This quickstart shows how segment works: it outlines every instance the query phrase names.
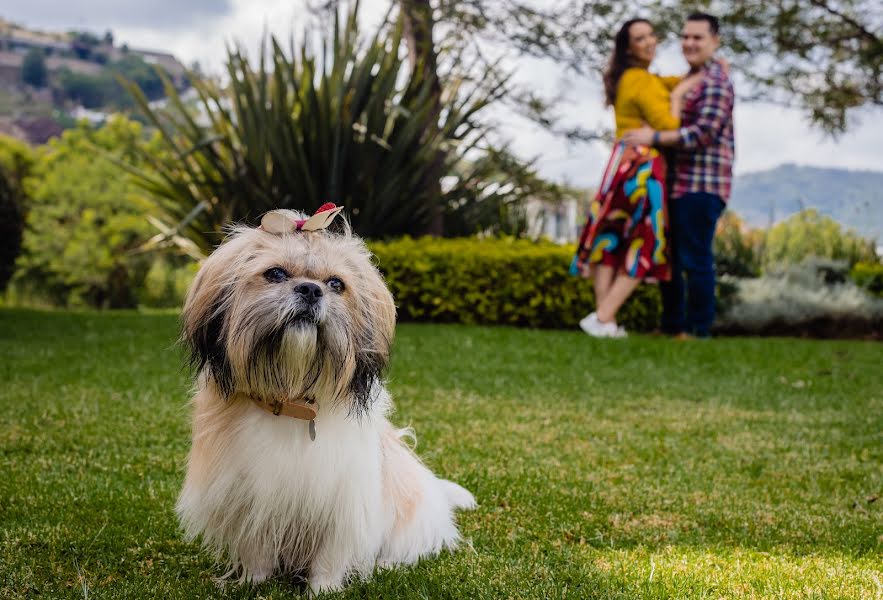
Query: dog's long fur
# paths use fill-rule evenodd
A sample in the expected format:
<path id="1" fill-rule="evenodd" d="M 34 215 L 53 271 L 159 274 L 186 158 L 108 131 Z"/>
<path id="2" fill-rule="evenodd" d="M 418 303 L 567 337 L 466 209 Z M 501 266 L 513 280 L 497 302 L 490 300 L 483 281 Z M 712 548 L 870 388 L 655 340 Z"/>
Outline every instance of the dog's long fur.
<path id="1" fill-rule="evenodd" d="M 227 575 L 258 582 L 278 573 L 304 576 L 313 591 L 340 588 L 350 576 L 368 577 L 376 566 L 406 564 L 446 548 L 455 548 L 459 538 L 453 510 L 474 507 L 474 497 L 462 487 L 433 475 L 402 440 L 409 432 L 394 429 L 387 418 L 392 406 L 381 379 L 388 360 L 396 321 L 393 300 L 363 243 L 345 227 L 342 233 L 323 231 L 277 234 L 239 226 L 204 263 L 186 299 L 183 336 L 198 372 L 196 393 L 193 399 L 193 439 L 184 486 L 176 508 L 188 538 L 201 537 L 205 546 L 230 562 Z M 272 415 L 239 394 L 265 398 L 312 398 L 317 403 L 316 440 L 310 441 L 307 421 Z M 313 306 L 293 289 L 304 282 L 319 285 L 324 294 Z M 273 282 L 264 273 L 280 267 L 289 277 Z M 342 293 L 328 287 L 332 276 L 344 281 Z"/>

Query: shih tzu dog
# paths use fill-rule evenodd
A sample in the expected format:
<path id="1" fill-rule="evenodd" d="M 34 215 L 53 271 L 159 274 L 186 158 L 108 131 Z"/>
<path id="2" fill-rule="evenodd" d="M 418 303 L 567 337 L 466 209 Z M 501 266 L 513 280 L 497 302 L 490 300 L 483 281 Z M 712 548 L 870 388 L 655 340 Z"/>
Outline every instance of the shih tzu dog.
<path id="1" fill-rule="evenodd" d="M 192 444 L 184 486 L 176 510 L 189 539 L 201 538 L 205 547 L 230 563 L 227 575 L 256 583 L 279 573 L 304 578 L 313 592 L 338 589 L 351 577 L 368 577 L 375 568 L 411 563 L 457 544 L 459 537 L 453 511 L 475 507 L 474 497 L 459 485 L 436 477 L 403 442 L 411 432 L 393 427 L 387 418 L 392 403 L 380 378 L 388 362 L 395 322 L 395 304 L 363 242 L 351 233 L 346 223 L 338 233 L 325 229 L 341 208 L 326 204 L 312 217 L 283 210 L 266 213 L 259 228 L 235 227 L 226 241 L 205 261 L 189 292 L 183 312 L 183 336 L 199 375 L 193 403 Z"/>

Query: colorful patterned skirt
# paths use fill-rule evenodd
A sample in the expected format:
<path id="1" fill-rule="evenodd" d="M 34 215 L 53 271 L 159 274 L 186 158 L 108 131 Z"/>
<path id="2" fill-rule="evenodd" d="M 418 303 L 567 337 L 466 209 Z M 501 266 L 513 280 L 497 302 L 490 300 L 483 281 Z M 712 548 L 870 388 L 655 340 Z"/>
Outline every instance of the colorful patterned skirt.
<path id="1" fill-rule="evenodd" d="M 627 147 L 619 141 L 615 146 L 598 191 L 590 205 L 589 217 L 580 237 L 578 247 L 570 269 L 572 274 L 589 277 L 591 266 L 601 264 L 611 266 L 619 272 L 638 279 L 653 281 L 668 280 L 671 275 L 667 226 L 666 163 L 664 158 L 654 147 Z"/>

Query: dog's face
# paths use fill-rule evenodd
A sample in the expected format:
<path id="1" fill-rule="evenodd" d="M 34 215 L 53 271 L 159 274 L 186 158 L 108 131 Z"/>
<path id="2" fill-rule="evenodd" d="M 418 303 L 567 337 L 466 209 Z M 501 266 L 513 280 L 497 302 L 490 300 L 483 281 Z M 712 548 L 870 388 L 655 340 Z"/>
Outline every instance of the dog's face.
<path id="1" fill-rule="evenodd" d="M 359 412 L 368 402 L 370 389 L 387 365 L 396 320 L 393 300 L 362 241 L 347 231 L 339 235 L 325 230 L 279 234 L 241 226 L 204 262 L 188 294 L 183 315 L 183 336 L 191 351 L 191 360 L 224 396 L 236 391 L 264 398 L 312 398 L 319 402 L 350 401 L 350 411 Z"/>

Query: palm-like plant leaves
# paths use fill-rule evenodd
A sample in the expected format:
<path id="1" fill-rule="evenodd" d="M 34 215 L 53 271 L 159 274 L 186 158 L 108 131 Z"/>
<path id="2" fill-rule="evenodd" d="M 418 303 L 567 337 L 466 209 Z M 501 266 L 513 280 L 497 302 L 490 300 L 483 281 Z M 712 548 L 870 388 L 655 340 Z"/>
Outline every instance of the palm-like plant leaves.
<path id="1" fill-rule="evenodd" d="M 401 19 L 387 22 L 369 43 L 360 45 L 356 3 L 343 24 L 336 15 L 333 33 L 322 45 L 319 57 L 311 49 L 311 34 L 287 53 L 273 37 L 255 67 L 239 49 L 228 50 L 226 87 L 194 77 L 199 111 L 189 109 L 167 81 L 166 91 L 169 101 L 165 109 L 153 109 L 135 84 L 126 85 L 171 152 L 168 157 L 150 157 L 156 172 L 149 173 L 129 168 L 139 182 L 156 200 L 159 216 L 175 234 L 186 237 L 208 252 L 219 240 L 218 233 L 228 221 L 253 221 L 264 212 L 280 207 L 311 211 L 327 201 L 346 206 L 355 230 L 368 238 L 423 233 L 435 211 L 442 212 L 446 197 L 438 193 L 438 178 L 454 165 L 463 165 L 463 156 L 483 135 L 475 114 L 500 96 L 504 83 L 474 85 L 470 93 L 460 93 L 459 84 L 450 84 L 440 100 L 432 94 L 431 81 L 413 77 L 404 59 Z"/>

